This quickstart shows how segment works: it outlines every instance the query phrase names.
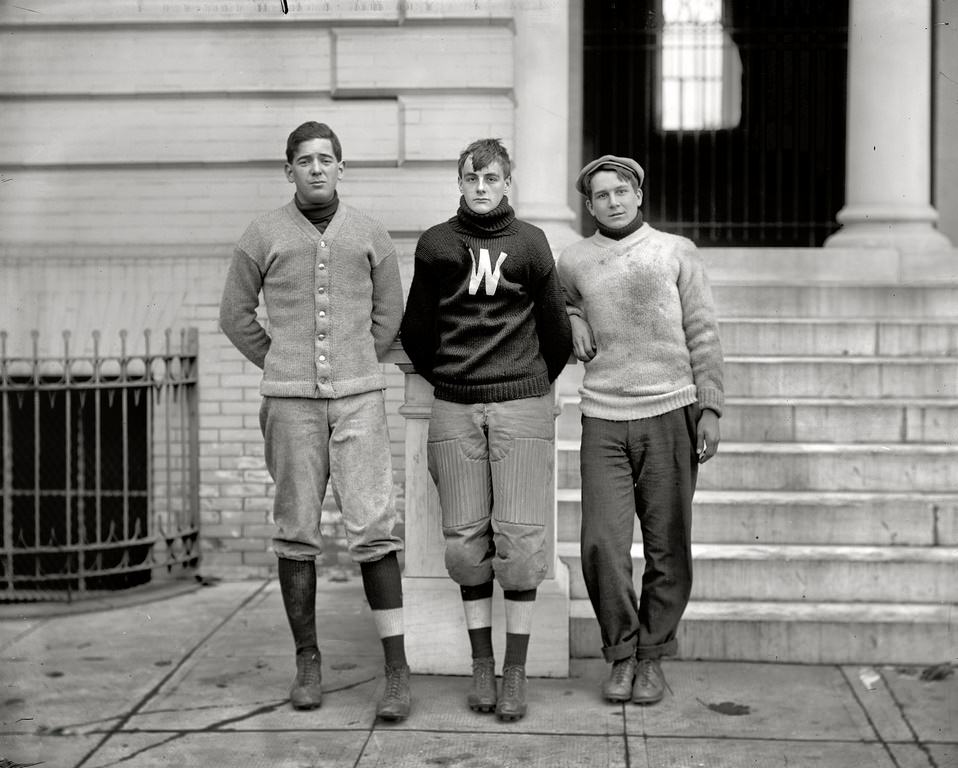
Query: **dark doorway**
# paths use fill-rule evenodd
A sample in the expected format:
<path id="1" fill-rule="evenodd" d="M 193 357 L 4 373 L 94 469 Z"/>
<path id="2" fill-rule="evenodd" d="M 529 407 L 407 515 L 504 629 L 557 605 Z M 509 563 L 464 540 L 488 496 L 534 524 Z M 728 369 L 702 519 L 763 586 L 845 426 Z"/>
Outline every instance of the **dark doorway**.
<path id="1" fill-rule="evenodd" d="M 606 153 L 635 157 L 646 170 L 643 211 L 654 227 L 692 238 L 699 246 L 818 246 L 837 228 L 836 215 L 844 202 L 846 75 L 848 3 L 834 0 L 584 0 L 583 117 L 583 162 Z M 584 232 L 590 234 L 595 228 L 583 207 Z"/>

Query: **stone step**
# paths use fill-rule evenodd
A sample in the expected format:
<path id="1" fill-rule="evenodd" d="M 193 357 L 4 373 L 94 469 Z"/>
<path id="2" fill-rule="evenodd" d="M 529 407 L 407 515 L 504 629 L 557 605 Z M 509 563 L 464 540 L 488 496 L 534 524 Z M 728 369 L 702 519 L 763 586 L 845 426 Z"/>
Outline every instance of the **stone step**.
<path id="1" fill-rule="evenodd" d="M 958 434 L 958 399 L 936 398 L 809 398 L 785 397 L 752 398 L 728 397 L 720 424 L 723 440 L 749 442 L 854 442 L 877 443 L 951 443 Z M 560 439 L 578 439 L 581 433 L 581 417 L 577 396 L 562 398 L 563 410 L 556 422 Z"/>
<path id="2" fill-rule="evenodd" d="M 764 545 L 694 544 L 693 549 L 694 573 L 692 599 L 700 600 L 851 602 L 894 601 L 900 603 L 958 603 L 958 547 L 878 547 L 819 545 Z M 570 569 L 570 598 L 587 598 L 578 542 L 563 542 L 557 545 L 557 553 Z M 638 594 L 641 590 L 644 562 L 641 544 L 632 543 L 633 582 Z"/>
<path id="3" fill-rule="evenodd" d="M 719 333 L 725 355 L 760 355 L 764 354 L 818 356 L 953 356 L 958 355 L 958 321 L 932 321 L 925 319 L 843 319 L 759 317 L 751 318 L 720 319 Z"/>
<path id="4" fill-rule="evenodd" d="M 889 284 L 885 285 L 823 284 L 794 285 L 780 284 L 715 283 L 711 286 L 717 313 L 720 318 L 743 317 L 787 318 L 792 317 L 825 318 L 925 318 L 958 319 L 958 285 L 948 284 L 914 285 Z"/>
<path id="5" fill-rule="evenodd" d="M 678 628 L 679 658 L 694 659 L 821 664 L 939 664 L 955 646 L 958 624 L 953 605 L 850 602 L 777 601 L 761 602 L 692 600 Z M 592 607 L 587 599 L 575 599 L 570 605 L 570 653 L 573 658 L 601 657 L 602 641 Z"/>
<path id="6" fill-rule="evenodd" d="M 917 397 L 958 398 L 958 359 L 923 357 L 906 358 L 881 356 L 848 357 L 727 356 L 725 362 L 725 394 L 734 397 L 781 397 L 896 398 Z"/>
<path id="7" fill-rule="evenodd" d="M 698 490 L 694 497 L 693 539 L 696 543 L 907 546 L 958 546 L 958 494 L 795 492 L 775 492 Z M 578 488 L 560 488 L 557 492 L 557 537 L 560 542 L 578 543 L 581 523 L 581 494 Z M 640 526 L 636 522 L 633 537 L 634 542 L 641 542 Z"/>
<path id="8" fill-rule="evenodd" d="M 890 446 L 882 445 L 831 443 L 745 443 L 723 442 L 717 456 L 699 470 L 698 489 L 707 490 L 857 491 L 948 493 L 958 488 L 958 445 L 901 444 Z M 559 440 L 556 471 L 558 488 L 577 488 L 581 486 L 579 471 L 579 442 L 574 440 Z"/>

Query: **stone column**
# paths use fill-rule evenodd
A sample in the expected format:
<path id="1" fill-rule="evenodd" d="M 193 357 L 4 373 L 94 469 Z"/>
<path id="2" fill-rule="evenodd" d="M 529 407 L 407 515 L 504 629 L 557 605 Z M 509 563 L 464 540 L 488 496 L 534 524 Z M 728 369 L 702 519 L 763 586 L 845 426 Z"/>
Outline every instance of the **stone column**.
<path id="1" fill-rule="evenodd" d="M 851 0 L 848 48 L 848 94 L 846 172 L 846 204 L 836 217 L 843 227 L 825 242 L 827 247 L 892 247 L 904 252 L 938 251 L 951 247 L 948 239 L 934 228 L 938 215 L 931 203 L 931 79 L 932 13 L 931 0 Z"/>
<path id="2" fill-rule="evenodd" d="M 574 175 L 579 169 L 569 169 L 570 141 L 570 97 L 569 84 L 570 54 L 570 10 L 568 0 L 538 3 L 522 2 L 514 5 L 515 49 L 514 91 L 516 100 L 515 121 L 515 167 L 514 182 L 517 215 L 545 231 L 555 255 L 582 236 L 574 228 L 576 216 L 569 203 Z"/>
<path id="3" fill-rule="evenodd" d="M 411 667 L 415 673 L 471 675 L 471 655 L 458 585 L 448 577 L 444 564 L 444 550 L 438 494 L 429 474 L 426 449 L 429 419 L 433 395 L 431 385 L 416 372 L 397 343 L 385 360 L 395 364 L 405 373 L 404 402 L 399 411 L 406 418 L 405 449 L 405 547 L 403 580 L 406 651 Z M 539 588 L 526 671 L 533 676 L 566 677 L 569 671 L 569 570 L 555 555 L 555 518 L 548 532 L 551 564 L 549 576 Z M 493 635 L 496 658 L 500 665 L 504 655 L 505 621 L 501 589 L 497 585 L 494 595 Z"/>

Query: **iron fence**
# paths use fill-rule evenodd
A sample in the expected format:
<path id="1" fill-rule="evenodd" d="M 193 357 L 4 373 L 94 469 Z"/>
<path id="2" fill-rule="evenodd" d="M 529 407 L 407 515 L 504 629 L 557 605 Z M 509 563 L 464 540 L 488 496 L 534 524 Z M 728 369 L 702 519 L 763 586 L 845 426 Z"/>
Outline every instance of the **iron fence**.
<path id="1" fill-rule="evenodd" d="M 33 332 L 31 357 L 7 357 L 7 332 L 0 332 L 0 562 L 0 600 L 66 600 L 125 589 L 194 571 L 199 561 L 199 489 L 197 387 L 197 331 L 182 330 L 175 350 L 172 331 L 166 331 L 162 351 L 152 352 L 150 332 L 144 333 L 144 354 L 127 353 L 127 334 L 121 331 L 119 356 L 101 356 L 99 334 L 94 332 L 92 356 L 72 356 L 69 332 L 63 332 L 63 354 L 59 357 L 40 357 L 37 332 Z"/>

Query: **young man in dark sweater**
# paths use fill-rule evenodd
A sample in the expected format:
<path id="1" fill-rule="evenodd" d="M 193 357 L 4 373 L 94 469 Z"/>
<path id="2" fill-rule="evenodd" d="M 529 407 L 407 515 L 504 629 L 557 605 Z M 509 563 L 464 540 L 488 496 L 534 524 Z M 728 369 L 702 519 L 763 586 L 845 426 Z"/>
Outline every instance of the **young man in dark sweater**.
<path id="1" fill-rule="evenodd" d="M 277 554 L 279 584 L 295 644 L 297 673 L 289 694 L 296 709 L 312 709 L 321 705 L 321 661 L 315 619 L 316 583 L 315 556 L 322 554 L 321 511 L 329 477 L 345 523 L 349 553 L 360 564 L 364 588 L 386 656 L 386 688 L 376 714 L 383 719 L 402 720 L 410 710 L 409 669 L 405 658 L 401 579 L 397 555 L 403 544 L 393 531 L 396 520 L 384 399 L 385 379 L 379 362 L 397 335 L 402 313 L 402 293 L 395 247 L 381 223 L 340 201 L 335 189 L 344 172 L 340 140 L 327 125 L 310 121 L 296 128 L 287 139 L 285 173 L 297 191 L 289 203 L 254 220 L 237 244 L 227 276 L 220 309 L 220 327 L 242 354 L 262 370 L 260 422 L 265 441 L 265 463 L 275 483 L 273 551 Z M 260 291 L 269 317 L 268 331 L 256 318 Z"/>
<path id="2" fill-rule="evenodd" d="M 511 184 L 511 163 L 507 152 L 497 139 L 481 139 L 469 145 L 458 158 L 460 203 L 456 216 L 427 230 L 417 242 L 413 279 L 401 328 L 401 342 L 417 371 L 435 386 L 428 441 L 428 465 L 439 492 L 448 573 L 460 586 L 473 660 L 473 685 L 467 702 L 474 711 L 496 711 L 501 720 L 517 720 L 526 714 L 526 659 L 536 592 L 547 571 L 544 535 L 549 514 L 554 443 L 554 397 L 550 387 L 571 355 L 571 331 L 549 244 L 541 230 L 516 218 L 506 196 Z M 501 694 L 497 691 L 492 641 L 492 599 L 494 579 L 499 581 L 505 597 L 506 643 Z"/>

